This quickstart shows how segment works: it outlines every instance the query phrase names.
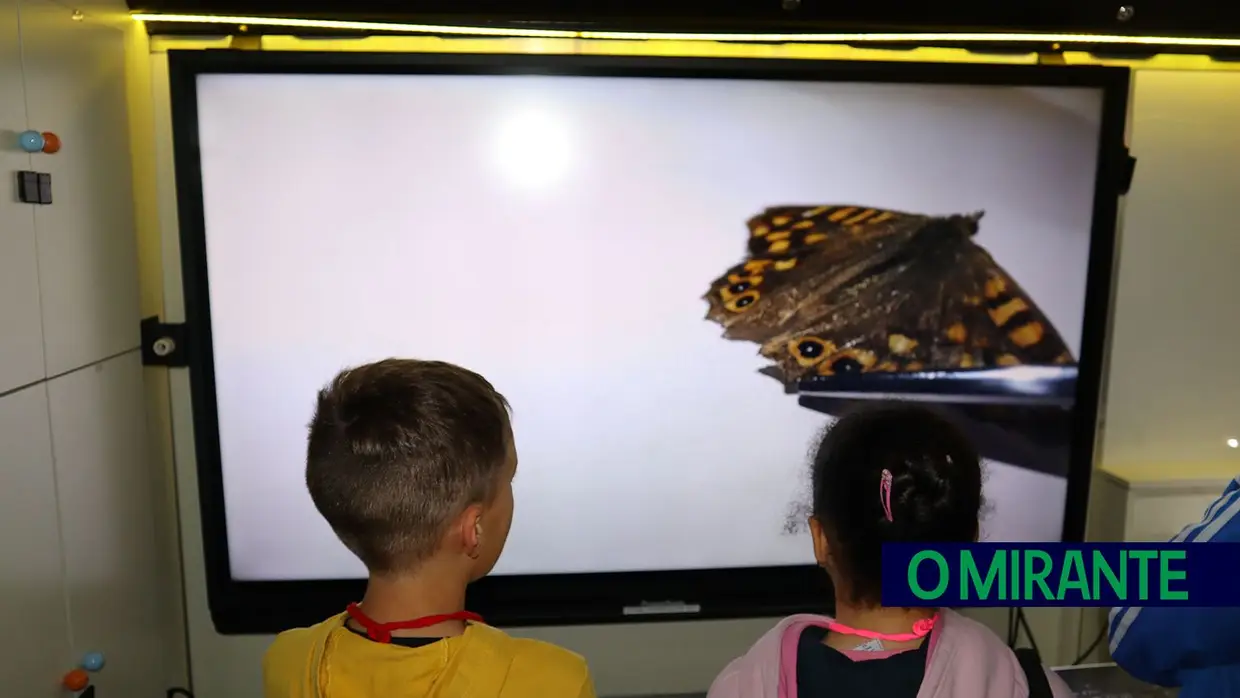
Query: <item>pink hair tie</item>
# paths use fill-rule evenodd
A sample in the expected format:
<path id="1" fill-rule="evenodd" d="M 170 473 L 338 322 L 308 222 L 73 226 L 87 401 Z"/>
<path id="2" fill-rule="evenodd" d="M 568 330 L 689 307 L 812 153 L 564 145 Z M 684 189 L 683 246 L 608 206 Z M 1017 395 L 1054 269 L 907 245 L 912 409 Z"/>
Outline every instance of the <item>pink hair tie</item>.
<path id="1" fill-rule="evenodd" d="M 885 469 L 881 472 L 880 488 L 880 497 L 887 522 L 893 522 L 893 516 L 891 506 L 891 492 L 893 480 L 893 475 L 889 470 Z"/>

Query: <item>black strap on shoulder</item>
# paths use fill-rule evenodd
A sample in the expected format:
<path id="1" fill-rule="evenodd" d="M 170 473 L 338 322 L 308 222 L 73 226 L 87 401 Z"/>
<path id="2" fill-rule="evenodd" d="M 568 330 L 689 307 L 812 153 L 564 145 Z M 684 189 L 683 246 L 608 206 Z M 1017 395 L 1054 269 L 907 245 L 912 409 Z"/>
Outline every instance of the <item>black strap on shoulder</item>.
<path id="1" fill-rule="evenodd" d="M 1030 648 L 1013 649 L 1015 655 L 1018 660 L 1025 675 L 1029 690 L 1029 698 L 1053 698 L 1053 693 L 1048 679 L 1037 652 Z"/>

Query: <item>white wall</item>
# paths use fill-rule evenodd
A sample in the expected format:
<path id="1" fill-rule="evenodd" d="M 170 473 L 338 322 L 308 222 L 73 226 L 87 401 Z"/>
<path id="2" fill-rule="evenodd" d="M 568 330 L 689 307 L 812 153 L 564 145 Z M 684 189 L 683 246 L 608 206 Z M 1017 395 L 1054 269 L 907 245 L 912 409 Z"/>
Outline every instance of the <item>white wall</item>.
<path id="1" fill-rule="evenodd" d="M 1112 323 L 1108 406 L 1103 444 L 1105 461 L 1121 463 L 1212 463 L 1224 460 L 1240 466 L 1240 450 L 1227 448 L 1226 439 L 1240 436 L 1240 372 L 1234 365 L 1235 348 L 1240 346 L 1240 311 L 1234 304 L 1240 293 L 1236 262 L 1240 247 L 1240 122 L 1240 72 L 1139 72 L 1131 129 L 1131 148 L 1139 163 L 1125 210 L 1115 312 Z"/>
<path id="2" fill-rule="evenodd" d="M 1130 116 L 1130 148 L 1139 161 L 1124 213 L 1116 287 L 1117 303 L 1111 319 L 1109 371 L 1104 422 L 1100 425 L 1102 461 L 1109 465 L 1143 465 L 1190 471 L 1240 471 L 1240 450 L 1227 447 L 1226 440 L 1240 435 L 1240 374 L 1229 363 L 1240 336 L 1240 316 L 1231 301 L 1240 297 L 1240 284 L 1233 267 L 1240 243 L 1232 217 L 1237 213 L 1236 195 L 1240 192 L 1240 140 L 1234 125 L 1240 117 L 1240 72 L 1144 71 L 1137 74 L 1135 107 Z M 1082 616 L 1079 639 L 1087 647 L 1106 619 L 1102 611 L 1089 609 Z M 1106 516 L 1097 499 L 1090 518 Z M 1091 527 L 1114 529 L 1117 522 L 1093 523 Z"/>
<path id="3" fill-rule="evenodd" d="M 174 512 L 160 496 L 160 472 L 150 458 L 138 330 L 139 310 L 125 82 L 125 25 L 115 26 L 90 12 L 76 20 L 70 7 L 51 0 L 0 0 L 0 174 L 6 179 L 0 205 L 0 491 L 0 624 L 12 629 L 0 643 L 0 693 L 16 698 L 61 696 L 60 679 L 88 651 L 103 652 L 107 665 L 93 677 L 101 695 L 160 696 L 169 686 L 184 685 L 185 646 L 177 585 L 172 584 Z M 13 172 L 31 169 L 52 174 L 53 202 L 49 207 L 17 202 Z M 56 133 L 64 144 L 60 153 L 30 155 L 16 149 L 16 133 L 30 128 Z"/>
<path id="4" fill-rule="evenodd" d="M 1228 340 L 1239 330 L 1226 322 L 1234 317 L 1228 299 L 1240 296 L 1240 281 L 1221 270 L 1240 245 L 1226 224 L 1234 198 L 1227 182 L 1240 180 L 1240 144 L 1230 130 L 1240 117 L 1240 72 L 1149 72 L 1138 73 L 1135 92 L 1133 144 L 1140 162 L 1123 235 L 1110 381 L 1113 399 L 1105 414 L 1105 460 L 1145 459 L 1167 462 L 1235 458 L 1225 447 L 1228 417 L 1240 407 Z M 759 620 L 539 629 L 518 633 L 559 643 L 583 653 L 591 663 L 600 693 L 613 695 L 701 691 L 727 660 L 744 650 L 771 622 Z M 196 694 L 199 698 L 245 698 L 259 695 L 260 658 L 270 637 L 220 637 L 211 627 L 205 591 L 188 381 L 184 371 L 169 374 L 185 565 L 186 598 Z M 168 319 L 183 320 L 164 57 L 155 51 L 150 64 L 155 106 L 161 254 L 166 261 L 160 280 Z M 1048 661 L 1071 661 L 1081 646 L 1076 611 L 1035 610 L 1029 614 Z M 998 628 L 1005 613 L 986 610 L 976 614 Z"/>

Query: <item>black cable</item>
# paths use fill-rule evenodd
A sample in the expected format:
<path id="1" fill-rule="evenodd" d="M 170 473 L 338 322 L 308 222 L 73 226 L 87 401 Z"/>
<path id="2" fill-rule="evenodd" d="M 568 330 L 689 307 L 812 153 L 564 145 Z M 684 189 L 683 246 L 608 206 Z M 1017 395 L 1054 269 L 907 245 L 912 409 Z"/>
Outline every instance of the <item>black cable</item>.
<path id="1" fill-rule="evenodd" d="M 1040 657 L 1040 651 L 1037 644 L 1024 612 L 1022 608 L 1009 608 L 1008 637 L 1008 646 L 1012 649 L 1016 649 L 1019 642 L 1021 629 L 1023 628 L 1025 635 L 1028 639 L 1030 647 L 1036 655 Z"/>
<path id="2" fill-rule="evenodd" d="M 1029 625 L 1023 609 L 1019 608 L 1016 610 L 1017 620 L 1020 626 L 1024 628 L 1025 634 L 1029 641 L 1030 645 L 1036 656 L 1041 657 L 1039 649 L 1030 626 Z"/>
<path id="3" fill-rule="evenodd" d="M 1107 636 L 1107 628 L 1105 624 L 1089 647 L 1071 664 L 1074 666 L 1081 664 L 1083 662 L 1094 652 Z"/>

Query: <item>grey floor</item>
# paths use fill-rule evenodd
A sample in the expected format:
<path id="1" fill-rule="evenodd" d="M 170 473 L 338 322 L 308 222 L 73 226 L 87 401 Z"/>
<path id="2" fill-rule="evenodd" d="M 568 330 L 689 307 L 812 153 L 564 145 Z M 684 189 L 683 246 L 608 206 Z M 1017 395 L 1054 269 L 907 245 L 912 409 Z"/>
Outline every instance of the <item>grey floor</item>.
<path id="1" fill-rule="evenodd" d="M 1056 673 L 1066 682 L 1077 698 L 1173 698 L 1179 694 L 1178 689 L 1171 689 L 1154 686 L 1136 680 L 1112 663 L 1056 669 Z"/>

